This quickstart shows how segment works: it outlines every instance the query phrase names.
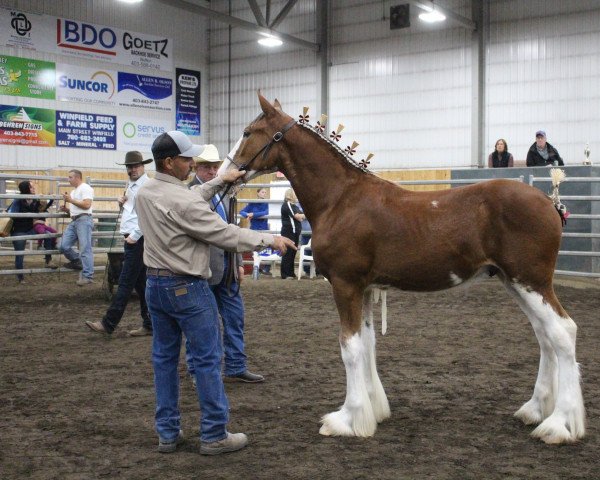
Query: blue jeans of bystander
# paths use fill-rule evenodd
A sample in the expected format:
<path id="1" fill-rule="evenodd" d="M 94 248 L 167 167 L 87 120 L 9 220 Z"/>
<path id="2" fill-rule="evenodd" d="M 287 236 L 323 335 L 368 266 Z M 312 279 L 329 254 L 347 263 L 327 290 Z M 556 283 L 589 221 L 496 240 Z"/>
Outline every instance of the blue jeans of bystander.
<path id="1" fill-rule="evenodd" d="M 15 251 L 21 251 L 25 250 L 27 240 L 16 240 L 12 242 Z M 20 270 L 24 269 L 24 255 L 15 255 L 15 269 Z M 10 235 L 14 237 L 20 236 L 31 235 L 35 235 L 38 233 L 33 229 L 23 232 L 14 232 Z M 52 250 L 53 239 L 47 238 L 43 239 L 44 249 L 47 250 Z M 24 276 L 22 274 L 18 274 L 17 276 L 19 280 L 23 280 Z M 46 259 L 47 261 L 51 259 L 51 255 L 46 255 Z"/>
<path id="2" fill-rule="evenodd" d="M 245 353 L 244 340 L 244 306 L 242 297 L 239 290 L 239 286 L 235 281 L 231 284 L 230 289 L 227 288 L 225 276 L 220 283 L 215 285 L 210 285 L 210 289 L 214 296 L 223 325 L 224 366 L 224 374 L 227 376 L 235 376 L 245 372 L 247 368 L 247 357 Z M 189 373 L 194 376 L 194 367 L 189 352 L 188 343 L 186 340 L 186 359 Z"/>
<path id="3" fill-rule="evenodd" d="M 222 350 L 216 303 L 206 281 L 195 277 L 183 276 L 166 277 L 147 275 L 146 297 L 153 328 L 152 360 L 153 364 L 156 395 L 156 405 L 155 422 L 157 432 L 161 440 L 169 442 L 177 438 L 180 428 L 180 414 L 178 405 L 179 389 L 178 367 L 181 344 L 181 333 L 185 334 L 189 344 L 189 352 L 194 369 L 201 412 L 200 432 L 201 442 L 212 442 L 221 440 L 227 436 L 226 427 L 228 420 L 228 402 L 221 375 L 221 364 Z"/>
<path id="4" fill-rule="evenodd" d="M 64 232 L 60 246 L 60 250 L 70 262 L 80 259 L 83 267 L 82 276 L 86 278 L 92 279 L 94 271 L 94 260 L 92 250 L 92 240 L 93 220 L 91 215 L 83 215 L 74 220 L 69 224 Z M 73 248 L 77 241 L 79 244 L 79 254 L 77 254 Z"/>

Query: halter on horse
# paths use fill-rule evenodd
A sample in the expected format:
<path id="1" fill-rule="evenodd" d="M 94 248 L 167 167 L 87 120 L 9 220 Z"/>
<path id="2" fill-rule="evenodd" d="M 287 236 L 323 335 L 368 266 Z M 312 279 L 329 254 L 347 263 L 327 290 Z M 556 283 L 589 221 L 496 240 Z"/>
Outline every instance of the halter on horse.
<path id="1" fill-rule="evenodd" d="M 405 190 L 368 172 L 346 157 L 319 134 L 296 123 L 281 110 L 278 102 L 273 106 L 258 94 L 263 114 L 249 125 L 231 157 L 236 163 L 224 162 L 222 169 L 243 167 L 248 170 L 246 180 L 263 173 L 281 170 L 289 180 L 311 224 L 313 255 L 319 270 L 330 280 L 341 323 L 340 344 L 347 377 L 346 400 L 340 410 L 323 416 L 320 433 L 326 435 L 369 436 L 374 434 L 377 424 L 390 416 L 389 404 L 376 368 L 371 289 L 384 285 L 412 291 L 438 291 L 490 275 L 496 274 L 530 320 L 539 343 L 541 355 L 538 374 L 532 397 L 514 415 L 526 424 L 540 424 L 531 434 L 547 443 L 573 443 L 585 435 L 585 414 L 575 353 L 577 327 L 562 307 L 554 293 L 552 282 L 562 231 L 561 220 L 550 199 L 538 190 L 522 183 L 508 180 L 495 180 L 443 191 L 415 192 Z"/>

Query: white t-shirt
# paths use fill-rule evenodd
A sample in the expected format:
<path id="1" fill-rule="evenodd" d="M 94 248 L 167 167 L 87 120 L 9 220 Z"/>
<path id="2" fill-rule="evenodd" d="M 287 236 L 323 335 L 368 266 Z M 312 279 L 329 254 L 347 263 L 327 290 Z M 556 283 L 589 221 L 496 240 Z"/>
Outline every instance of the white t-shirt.
<path id="1" fill-rule="evenodd" d="M 71 198 L 75 200 L 81 201 L 87 199 L 93 200 L 94 196 L 94 191 L 92 187 L 85 183 L 81 183 L 76 189 L 71 192 Z M 78 207 L 74 204 L 71 203 L 69 209 L 70 207 L 70 215 L 74 216 L 86 213 L 88 214 L 92 214 L 92 207 L 86 210 Z"/>

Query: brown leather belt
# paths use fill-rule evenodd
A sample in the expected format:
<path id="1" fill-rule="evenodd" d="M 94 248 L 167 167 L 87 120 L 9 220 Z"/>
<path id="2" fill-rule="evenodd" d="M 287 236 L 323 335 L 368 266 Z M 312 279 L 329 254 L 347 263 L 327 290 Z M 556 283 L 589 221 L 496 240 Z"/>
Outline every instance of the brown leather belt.
<path id="1" fill-rule="evenodd" d="M 147 275 L 152 276 L 176 277 L 183 276 L 188 276 L 186 275 L 178 274 L 167 269 L 163 269 L 147 267 Z"/>
<path id="2" fill-rule="evenodd" d="M 85 214 L 74 215 L 76 216 L 71 216 L 71 220 L 73 221 L 78 219 L 84 216 L 91 216 L 91 214 L 83 213 Z"/>

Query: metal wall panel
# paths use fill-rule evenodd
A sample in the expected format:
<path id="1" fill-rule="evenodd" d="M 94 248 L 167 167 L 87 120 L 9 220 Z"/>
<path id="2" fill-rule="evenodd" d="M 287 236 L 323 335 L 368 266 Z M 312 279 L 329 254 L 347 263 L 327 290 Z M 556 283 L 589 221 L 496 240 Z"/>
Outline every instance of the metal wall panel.
<path id="1" fill-rule="evenodd" d="M 15 8 L 26 12 L 47 14 L 155 35 L 163 35 L 173 39 L 174 67 L 188 68 L 201 71 L 201 102 L 202 136 L 193 138 L 197 143 L 207 143 L 208 111 L 207 79 L 208 47 L 207 20 L 203 17 L 180 11 L 153 0 L 146 0 L 139 4 L 128 5 L 114 0 L 60 0 L 54 1 L 32 0 L 0 0 L 0 7 Z M 96 169 L 117 169 L 115 162 L 123 162 L 124 152 L 99 151 L 87 149 L 0 146 L 0 167 L 36 168 L 73 167 Z M 174 128 L 175 101 L 171 113 L 141 109 L 87 105 L 82 103 L 40 100 L 10 96 L 0 96 L 0 103 L 81 112 L 152 118 L 170 120 Z M 97 62 L 21 49 L 0 46 L 0 53 L 15 56 L 53 61 L 88 67 L 103 66 L 104 68 L 135 73 L 152 73 L 146 70 L 108 63 Z M 175 78 L 174 72 L 155 72 L 154 75 Z"/>
<path id="2" fill-rule="evenodd" d="M 535 140 L 535 132 L 541 128 L 547 132 L 549 142 L 556 147 L 567 164 L 582 163 L 585 145 L 589 142 L 593 160 L 597 160 L 600 152 L 600 2 L 596 0 L 574 0 L 566 3 L 559 0 L 503 1 L 491 2 L 487 70 L 488 88 L 487 92 L 486 145 L 491 153 L 498 138 L 505 138 L 516 160 L 525 160 L 529 148 Z"/>
<path id="3" fill-rule="evenodd" d="M 219 22 L 211 21 L 210 32 L 210 141 L 216 145 L 223 157 L 242 134 L 244 128 L 260 111 L 257 96 L 258 89 L 271 101 L 278 97 L 286 113 L 295 114 L 301 112 L 303 106 L 309 106 L 313 114 L 316 103 L 316 53 L 293 45 L 285 44 L 280 47 L 269 49 L 258 44 L 259 34 L 236 28 L 231 29 L 231 47 L 229 43 L 229 27 Z M 315 42 L 315 10 L 316 0 L 300 0 L 278 27 L 277 31 Z M 233 16 L 256 23 L 246 0 L 231 1 Z M 229 12 L 229 1 L 211 1 L 211 9 L 225 13 Z M 274 19 L 286 1 L 271 1 L 271 19 Z M 259 1 L 263 14 L 265 14 L 265 1 Z"/>

